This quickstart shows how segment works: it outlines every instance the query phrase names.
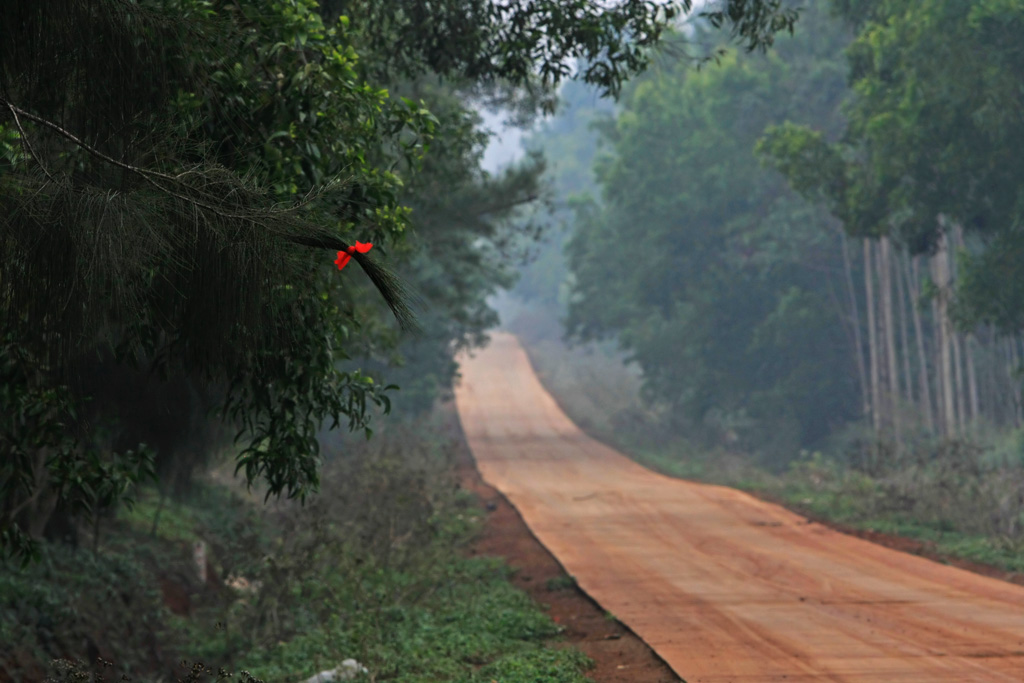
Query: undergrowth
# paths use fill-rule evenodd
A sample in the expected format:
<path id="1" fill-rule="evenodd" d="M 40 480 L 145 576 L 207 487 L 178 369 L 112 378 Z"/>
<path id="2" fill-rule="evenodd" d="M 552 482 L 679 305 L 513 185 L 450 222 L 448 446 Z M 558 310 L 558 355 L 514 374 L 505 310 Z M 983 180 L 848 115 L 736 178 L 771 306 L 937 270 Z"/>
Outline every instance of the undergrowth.
<path id="1" fill-rule="evenodd" d="M 588 660 L 576 651 L 550 645 L 560 630 L 525 594 L 510 585 L 508 569 L 496 559 L 466 557 L 463 549 L 482 522 L 478 506 L 456 484 L 448 445 L 432 438 L 430 426 L 379 436 L 368 444 L 351 444 L 325 467 L 321 494 L 303 506 L 285 501 L 263 505 L 261 491 L 247 492 L 227 477 L 215 475 L 184 501 L 163 500 L 155 491 L 142 491 L 136 506 L 104 521 L 97 550 L 44 543 L 39 564 L 0 567 L 0 681 L 65 680 L 117 680 L 124 674 L 135 680 L 218 680 L 229 671 L 270 683 L 302 681 L 351 657 L 367 668 L 364 680 L 427 681 L 583 683 Z M 203 582 L 194 559 L 195 543 L 205 543 L 206 576 Z"/>

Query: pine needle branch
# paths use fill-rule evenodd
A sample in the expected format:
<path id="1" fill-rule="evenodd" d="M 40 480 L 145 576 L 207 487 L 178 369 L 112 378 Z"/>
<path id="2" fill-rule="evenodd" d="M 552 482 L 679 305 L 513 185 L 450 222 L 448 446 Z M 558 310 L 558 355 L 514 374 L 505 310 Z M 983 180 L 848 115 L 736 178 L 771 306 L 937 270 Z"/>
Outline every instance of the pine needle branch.
<path id="1" fill-rule="evenodd" d="M 11 112 L 14 122 L 19 132 L 20 138 L 29 154 L 36 162 L 49 180 L 54 181 L 54 178 L 35 152 L 28 136 L 22 125 L 18 115 L 19 109 L 9 102 L 0 98 L 0 101 L 3 101 Z"/>
<path id="2" fill-rule="evenodd" d="M 18 114 L 56 133 L 89 154 L 107 163 L 123 169 L 143 179 L 159 190 L 180 200 L 188 202 L 200 208 L 210 211 L 223 218 L 238 220 L 251 220 L 253 216 L 226 213 L 218 207 L 197 199 L 180 194 L 158 183 L 156 178 L 177 184 L 182 185 L 180 178 L 188 174 L 184 173 L 176 177 L 149 169 L 142 168 L 114 158 L 89 145 L 72 133 L 54 122 L 17 107 L 9 101 L 0 96 L 0 103 L 5 104 L 15 117 L 16 123 Z M 52 176 L 48 173 L 40 160 L 33 154 L 32 156 L 52 180 Z"/>
<path id="3" fill-rule="evenodd" d="M 126 171 L 142 179 L 160 192 L 224 219 L 241 221 L 264 228 L 284 240 L 297 245 L 323 249 L 346 251 L 350 245 L 332 235 L 322 234 L 311 236 L 284 232 L 270 223 L 297 211 L 314 200 L 320 193 L 311 191 L 302 201 L 292 206 L 258 210 L 243 214 L 227 211 L 221 207 L 206 193 L 183 181 L 185 177 L 195 174 L 195 170 L 188 170 L 176 176 L 136 166 L 115 158 L 95 148 L 58 124 L 20 108 L 1 96 L 0 103 L 10 110 L 32 157 L 50 180 L 55 180 L 29 145 L 28 137 L 21 128 L 19 115 L 55 133 L 97 159 Z M 387 304 L 404 331 L 418 332 L 416 317 L 407 301 L 415 298 L 406 285 L 393 273 L 369 257 L 356 253 L 354 257 Z M 198 193 L 200 197 L 192 196 L 188 193 Z M 174 184 L 178 189 L 166 186 Z"/>

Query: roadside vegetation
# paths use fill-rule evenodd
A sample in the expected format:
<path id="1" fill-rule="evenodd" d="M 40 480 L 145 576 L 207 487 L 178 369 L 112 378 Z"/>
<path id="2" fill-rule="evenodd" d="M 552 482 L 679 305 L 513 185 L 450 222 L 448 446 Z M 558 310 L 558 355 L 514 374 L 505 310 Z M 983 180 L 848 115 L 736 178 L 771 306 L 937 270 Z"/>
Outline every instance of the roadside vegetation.
<path id="1" fill-rule="evenodd" d="M 214 670 L 245 671 L 262 681 L 299 681 L 353 658 L 368 670 L 361 680 L 432 681 L 501 681 L 583 683 L 588 661 L 575 650 L 550 646 L 561 630 L 523 593 L 508 583 L 509 571 L 498 559 L 466 556 L 465 548 L 483 520 L 480 505 L 455 482 L 451 444 L 417 435 L 442 431 L 426 421 L 363 444 L 350 444 L 347 455 L 332 459 L 324 468 L 322 493 L 303 506 L 288 502 L 263 506 L 262 491 L 247 492 L 244 485 L 218 473 L 196 484 L 186 499 L 162 501 L 154 489 L 143 489 L 136 504 L 103 521 L 96 546 L 71 549 L 59 543 L 43 543 L 38 563 L 0 571 L 0 604 L 5 606 L 0 624 L 0 679 L 35 680 L 58 673 L 48 662 L 75 653 L 112 662 L 105 679 L 115 681 L 122 672 L 137 680 L 175 680 L 185 677 L 196 661 Z"/>

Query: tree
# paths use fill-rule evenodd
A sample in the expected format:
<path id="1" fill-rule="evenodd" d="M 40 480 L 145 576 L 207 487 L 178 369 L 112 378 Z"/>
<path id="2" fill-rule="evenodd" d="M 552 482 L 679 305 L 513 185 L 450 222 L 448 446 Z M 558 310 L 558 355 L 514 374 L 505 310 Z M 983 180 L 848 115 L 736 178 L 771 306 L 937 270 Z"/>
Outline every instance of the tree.
<path id="1" fill-rule="evenodd" d="M 439 121 L 419 102 L 384 89 L 426 72 L 460 79 L 497 93 L 527 89 L 539 72 L 542 86 L 558 83 L 575 55 L 598 54 L 592 75 L 611 92 L 646 64 L 644 54 L 673 16 L 672 4 L 629 2 L 614 10 L 583 2 L 578 15 L 554 3 L 519 3 L 486 17 L 476 40 L 437 41 L 464 35 L 452 21 L 467 7 L 483 11 L 490 3 L 452 3 L 431 32 L 414 22 L 426 3 L 352 3 L 327 24 L 313 0 L 121 0 L 34 2 L 18 0 L 4 4 L 0 26 L 0 243 L 6 258 L 0 266 L 0 293 L 8 359 L 30 358 L 34 369 L 7 398 L 34 397 L 33 418 L 72 440 L 63 446 L 25 440 L 21 412 L 3 409 L 4 452 L 32 452 L 3 472 L 0 523 L 6 538 L 25 529 L 19 518 L 47 490 L 68 498 L 54 473 L 102 444 L 98 424 L 119 417 L 111 405 L 84 412 L 88 390 L 77 378 L 100 357 L 209 391 L 243 440 L 239 469 L 266 481 L 269 494 L 304 495 L 317 484 L 317 432 L 323 422 L 368 428 L 369 404 L 389 405 L 380 385 L 358 370 L 337 369 L 348 353 L 373 342 L 357 342 L 361 288 L 331 269 L 334 252 L 361 238 L 386 257 L 399 250 L 410 223 L 402 187 L 418 173 Z M 762 44 L 792 16 L 771 0 L 728 3 L 728 19 L 751 45 Z M 405 290 L 374 255 L 355 258 L 401 324 L 412 324 Z"/>
<path id="2" fill-rule="evenodd" d="M 913 253 L 933 253 L 950 226 L 957 225 L 993 248 L 966 256 L 959 314 L 977 321 L 987 320 L 1010 330 L 1020 329 L 1019 309 L 1010 289 L 1018 280 L 1005 269 L 1014 254 L 1015 225 L 1020 222 L 1022 162 L 1014 152 L 1024 138 L 1019 95 L 1015 75 L 1024 64 L 1024 53 L 1017 38 L 1024 23 L 1024 4 L 1015 1 L 976 3 L 959 0 L 936 0 L 916 4 L 895 0 L 867 6 L 856 2 L 839 6 L 862 26 L 849 54 L 854 96 L 849 108 L 850 122 L 842 143 L 827 151 L 806 131 L 789 130 L 788 135 L 806 137 L 791 142 L 791 152 L 804 155 L 787 165 L 792 175 L 800 164 L 804 172 L 828 179 L 835 210 L 851 232 L 861 234 L 890 233 Z M 994 270 L 1002 286 L 992 287 Z"/>
<path id="3" fill-rule="evenodd" d="M 428 113 L 413 102 L 395 101 L 358 79 L 355 53 L 345 49 L 337 31 L 325 28 L 308 2 L 285 12 L 275 4 L 249 5 L 251 16 L 232 4 L 216 8 L 207 2 L 8 4 L 4 30 L 19 33 L 17 42 L 5 37 L 0 58 L 0 87 L 6 130 L 15 133 L 0 180 L 0 201 L 5 211 L 0 233 L 7 258 L 0 271 L 4 318 L 16 348 L 38 361 L 25 391 L 70 392 L 95 349 L 110 348 L 118 362 L 137 362 L 168 376 L 183 376 L 220 388 L 222 411 L 248 438 L 238 464 L 252 478 L 264 476 L 270 492 L 302 496 L 316 483 L 316 433 L 325 417 L 357 428 L 367 424 L 366 404 L 387 400 L 361 373 L 335 370 L 339 342 L 348 333 L 343 290 L 307 246 L 342 248 L 357 237 L 379 241 L 402 232 L 406 218 L 397 201 L 399 178 L 386 169 L 392 148 L 417 157 L 434 122 Z M 116 415 L 85 414 L 81 393 L 69 403 L 52 404 L 43 412 L 74 435 L 73 445 L 43 457 L 46 467 L 29 470 L 17 463 L 4 481 L 4 532 L 16 523 L 14 512 L 47 488 L 70 496 L 54 477 L 73 460 L 97 447 L 97 428 Z M 399 316 L 409 318 L 397 282 L 369 258 L 358 258 Z M 104 50 L 73 50 L 87 26 Z M 111 59 L 136 69 L 110 71 Z M 18 431 L 18 418 L 12 415 L 4 432 Z M 45 518 L 46 511 L 21 509 Z"/>
<path id="4" fill-rule="evenodd" d="M 767 56 L 729 56 L 697 73 L 677 68 L 643 78 L 627 92 L 617 119 L 603 130 L 611 152 L 596 167 L 603 200 L 580 211 L 566 252 L 575 282 L 569 305 L 569 331 L 577 339 L 613 337 L 643 370 L 645 390 L 651 398 L 667 404 L 680 424 L 784 458 L 798 446 L 818 443 L 836 426 L 857 415 L 858 393 L 854 378 L 855 346 L 844 323 L 842 239 L 824 211 L 786 191 L 781 176 L 760 167 L 752 151 L 767 125 L 792 118 L 839 128 L 838 106 L 844 94 L 841 54 L 843 28 L 823 15 L 809 12 L 801 19 L 808 32 L 780 41 Z"/>
<path id="5" fill-rule="evenodd" d="M 417 320 L 423 332 L 415 337 L 399 340 L 396 358 L 387 363 L 362 363 L 365 370 L 375 369 L 402 389 L 395 397 L 395 408 L 400 414 L 417 415 L 432 409 L 438 396 L 449 396 L 457 370 L 455 354 L 462 349 L 484 343 L 486 331 L 498 322 L 486 299 L 501 288 L 511 286 L 539 229 L 533 215 L 542 203 L 541 177 L 545 166 L 539 155 L 531 155 L 518 165 L 492 175 L 479 168 L 489 134 L 482 129 L 481 116 L 467 104 L 468 95 L 451 81 L 441 82 L 435 77 L 422 77 L 403 85 L 404 90 L 423 100 L 438 119 L 434 140 L 419 169 L 406 184 L 401 200 L 411 209 L 415 230 L 407 236 L 399 252 L 394 253 L 405 277 L 422 301 Z"/>
<path id="6" fill-rule="evenodd" d="M 378 62 L 379 73 L 389 77 L 433 73 L 483 84 L 505 83 L 553 88 L 571 76 L 600 89 L 604 94 L 617 95 L 626 80 L 649 65 L 651 47 L 658 45 L 667 27 L 693 9 L 693 0 L 616 0 L 610 3 L 591 0 L 520 0 L 498 3 L 482 0 L 392 0 L 386 3 L 369 0 L 324 0 L 324 10 L 328 16 L 347 15 L 364 28 L 369 49 L 384 58 Z M 718 27 L 728 26 L 733 34 L 748 50 L 766 49 L 780 31 L 792 31 L 798 13 L 780 0 L 724 0 L 710 4 L 700 13 Z"/>
<path id="7" fill-rule="evenodd" d="M 913 273 L 908 278 L 919 360 L 918 410 L 925 424 L 937 427 L 947 438 L 960 438 L 979 417 L 1000 421 L 999 411 L 983 410 L 978 376 L 1007 376 L 989 326 L 1016 337 L 1024 326 L 1024 310 L 1018 289 L 1024 275 L 1019 245 L 1024 167 L 1016 151 L 1024 140 L 1024 109 L 1016 77 L 1024 65 L 1019 36 L 1024 24 L 1024 3 L 1015 0 L 976 3 L 963 0 L 887 1 L 873 3 L 836 2 L 838 10 L 859 32 L 848 53 L 852 95 L 846 109 L 848 123 L 840 140 L 832 142 L 809 127 L 781 126 L 768 133 L 763 148 L 797 191 L 825 200 L 848 233 L 892 245 L 896 260 L 925 259 L 928 281 Z M 932 300 L 932 340 L 920 319 L 922 298 Z M 899 420 L 899 405 L 886 412 L 890 419 Z M 931 343 L 934 351 L 927 363 L 925 347 Z M 888 283 L 883 283 L 882 294 L 889 297 Z M 935 420 L 932 415 L 931 394 L 935 397 Z M 897 395 L 894 377 L 889 393 Z M 992 345 L 976 342 L 992 338 Z"/>
<path id="8" fill-rule="evenodd" d="M 555 114 L 541 122 L 524 138 L 523 147 L 528 153 L 543 154 L 549 161 L 545 169 L 544 182 L 554 202 L 539 218 L 545 223 L 544 238 L 545 242 L 536 259 L 524 265 L 512 293 L 532 307 L 542 309 L 555 317 L 563 317 L 566 307 L 568 269 L 564 255 L 564 248 L 571 232 L 574 204 L 585 202 L 598 192 L 592 168 L 601 142 L 596 126 L 614 113 L 614 103 L 600 96 L 596 89 L 578 81 L 571 81 L 560 88 L 558 105 Z"/>

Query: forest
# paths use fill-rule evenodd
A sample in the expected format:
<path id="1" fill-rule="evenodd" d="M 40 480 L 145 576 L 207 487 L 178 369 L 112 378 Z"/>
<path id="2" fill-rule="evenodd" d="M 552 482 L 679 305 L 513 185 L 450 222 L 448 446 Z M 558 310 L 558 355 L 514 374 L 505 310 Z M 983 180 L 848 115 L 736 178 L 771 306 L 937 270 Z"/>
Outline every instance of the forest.
<path id="1" fill-rule="evenodd" d="M 802 8 L 798 31 L 779 37 L 767 54 L 726 51 L 708 26 L 699 23 L 677 40 L 708 60 L 699 68 L 662 57 L 628 86 L 612 107 L 580 83 L 562 89 L 565 109 L 530 132 L 524 145 L 558 159 L 546 172 L 561 202 L 548 216 L 553 245 L 526 269 L 510 300 L 511 328 L 525 338 L 549 386 L 576 421 L 661 471 L 762 491 L 816 515 L 906 533 L 1007 567 L 1022 567 L 1022 375 L 1018 245 L 1022 171 L 1017 153 L 1024 111 L 1014 76 L 1024 70 L 1020 3 L 934 2 L 833 2 Z"/>
<path id="2" fill-rule="evenodd" d="M 657 471 L 751 490 L 817 517 L 920 539 L 929 551 L 1024 572 L 1024 324 L 1024 1 L 1020 0 L 649 0 L 8 0 L 0 15 L 0 680 L 206 680 L 301 681 L 353 658 L 352 680 L 584 681 L 592 661 L 555 642 L 565 630 L 511 582 L 516 573 L 499 560 L 467 556 L 488 516 L 458 474 L 467 455 L 452 405 L 462 353 L 484 347 L 498 325 L 517 333 L 546 387 L 580 427 Z M 517 161 L 487 170 L 488 115 L 524 136 Z M 334 259 L 363 242 L 373 245 L 341 270 Z"/>
<path id="3" fill-rule="evenodd" d="M 672 64 L 635 80 L 615 112 L 576 126 L 577 136 L 597 135 L 598 158 L 561 181 L 576 199 L 565 251 L 568 287 L 562 298 L 569 337 L 583 341 L 613 337 L 643 371 L 645 394 L 666 406 L 673 420 L 702 424 L 715 435 L 781 455 L 817 446 L 849 424 L 866 424 L 876 444 L 891 457 L 921 437 L 967 438 L 979 432 L 1020 427 L 1019 362 L 1021 352 L 1011 241 L 1017 228 L 1013 124 L 990 122 L 996 102 L 1017 101 L 1009 79 L 1002 95 L 995 84 L 1019 68 L 1015 16 L 1002 5 L 988 10 L 973 3 L 931 3 L 910 11 L 901 3 L 879 3 L 870 13 L 859 6 L 804 11 L 795 37 L 782 39 L 767 57 L 731 53 L 699 72 Z M 538 135 L 538 147 L 561 134 L 553 125 Z M 525 299 L 541 296 L 525 282 L 519 287 Z M 924 24 L 942 26 L 922 36 L 914 31 Z M 992 86 L 978 84 L 977 73 L 991 74 Z M 616 266 L 606 255 L 618 253 L 624 259 Z M 950 61 L 964 71 L 945 73 Z"/>

